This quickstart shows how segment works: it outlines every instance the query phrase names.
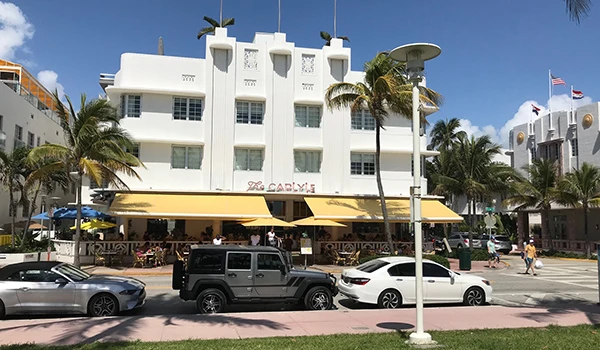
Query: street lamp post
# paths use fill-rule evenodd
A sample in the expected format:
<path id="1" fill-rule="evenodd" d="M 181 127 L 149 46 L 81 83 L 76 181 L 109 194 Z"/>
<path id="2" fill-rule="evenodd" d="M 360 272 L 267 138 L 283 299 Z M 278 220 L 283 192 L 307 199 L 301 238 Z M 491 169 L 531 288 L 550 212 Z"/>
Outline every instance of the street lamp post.
<path id="1" fill-rule="evenodd" d="M 411 189 L 411 206 L 413 209 L 411 212 L 411 221 L 413 222 L 415 241 L 415 270 L 416 284 L 415 288 L 416 296 L 416 328 L 415 332 L 411 333 L 408 342 L 412 344 L 427 344 L 432 342 L 431 335 L 424 331 L 423 310 L 423 259 L 422 254 L 423 248 L 421 202 L 421 181 L 420 122 L 421 118 L 420 113 L 420 99 L 419 84 L 422 80 L 424 68 L 424 61 L 432 59 L 436 57 L 441 53 L 441 49 L 436 45 L 425 43 L 416 43 L 401 46 L 394 49 L 389 53 L 389 57 L 397 61 L 406 63 L 406 67 L 409 75 L 409 79 L 413 86 L 412 91 L 412 122 L 413 144 L 413 165 L 414 170 L 413 181 L 413 186 Z"/>
<path id="2" fill-rule="evenodd" d="M 51 259 L 51 231 L 53 228 L 55 232 L 57 230 L 56 229 L 54 223 L 54 212 L 58 209 L 58 205 L 57 201 L 60 200 L 60 197 L 51 197 L 52 202 L 51 207 L 51 208 L 48 212 L 49 221 L 48 238 L 48 248 L 47 246 L 48 261 L 52 260 Z M 54 238 L 56 238 L 56 233 L 55 233 Z"/>

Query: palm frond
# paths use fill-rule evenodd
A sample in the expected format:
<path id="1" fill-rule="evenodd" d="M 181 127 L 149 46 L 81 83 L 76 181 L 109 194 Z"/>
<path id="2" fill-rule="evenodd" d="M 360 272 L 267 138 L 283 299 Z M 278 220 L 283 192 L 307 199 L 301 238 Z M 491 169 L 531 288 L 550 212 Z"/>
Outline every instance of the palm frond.
<path id="1" fill-rule="evenodd" d="M 216 20 L 210 17 L 204 15 L 203 20 L 210 24 L 213 28 L 219 27 L 220 25 L 220 23 Z"/>
<path id="2" fill-rule="evenodd" d="M 206 28 L 202 28 L 197 35 L 197 39 L 200 39 L 202 36 L 216 32 L 215 31 L 215 27 L 204 27 Z"/>
<path id="3" fill-rule="evenodd" d="M 226 18 L 225 20 L 224 18 L 220 26 L 221 27 L 225 27 L 230 26 L 235 24 L 235 18 Z"/>
<path id="4" fill-rule="evenodd" d="M 576 22 L 579 24 L 582 19 L 588 16 L 592 4 L 591 0 L 565 0 L 566 10 L 571 20 Z"/>
<path id="5" fill-rule="evenodd" d="M 342 40 L 350 42 L 349 38 L 346 36 L 339 36 L 336 38 L 341 39 L 342 39 Z"/>
<path id="6" fill-rule="evenodd" d="M 320 37 L 324 40 L 326 41 L 325 46 L 329 46 L 331 41 L 332 37 L 328 32 L 324 31 L 320 31 Z"/>

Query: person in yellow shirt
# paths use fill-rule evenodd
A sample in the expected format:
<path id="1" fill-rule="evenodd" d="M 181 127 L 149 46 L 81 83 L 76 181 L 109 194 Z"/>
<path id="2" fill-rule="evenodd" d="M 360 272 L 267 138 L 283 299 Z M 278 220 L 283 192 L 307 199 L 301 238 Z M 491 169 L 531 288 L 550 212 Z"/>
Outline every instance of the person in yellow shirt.
<path id="1" fill-rule="evenodd" d="M 525 260 L 527 268 L 525 272 L 525 274 L 529 274 L 529 270 L 531 269 L 533 276 L 537 276 L 534 269 L 534 261 L 537 257 L 537 253 L 536 249 L 534 245 L 534 240 L 530 240 L 528 245 L 526 246 L 525 251 Z"/>

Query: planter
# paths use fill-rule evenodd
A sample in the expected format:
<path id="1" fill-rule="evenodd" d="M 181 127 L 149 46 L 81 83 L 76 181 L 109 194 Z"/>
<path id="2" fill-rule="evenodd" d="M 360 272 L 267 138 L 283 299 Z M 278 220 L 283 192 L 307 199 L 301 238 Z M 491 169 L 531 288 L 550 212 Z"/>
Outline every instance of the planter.
<path id="1" fill-rule="evenodd" d="M 30 253 L 4 253 L 0 254 L 0 266 L 2 266 L 22 262 L 47 261 L 47 252 L 32 252 Z M 50 258 L 51 262 L 56 260 L 56 252 L 52 252 Z"/>

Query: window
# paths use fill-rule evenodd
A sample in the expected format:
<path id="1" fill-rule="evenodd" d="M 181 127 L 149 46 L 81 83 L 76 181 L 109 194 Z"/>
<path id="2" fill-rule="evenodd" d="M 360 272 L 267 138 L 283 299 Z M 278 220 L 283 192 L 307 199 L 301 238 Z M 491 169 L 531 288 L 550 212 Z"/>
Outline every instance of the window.
<path id="1" fill-rule="evenodd" d="M 256 171 L 262 171 L 263 165 L 263 150 L 259 149 L 246 149 L 236 148 L 234 153 L 235 159 L 235 170 Z"/>
<path id="2" fill-rule="evenodd" d="M 286 214 L 286 202 L 284 201 L 267 201 L 267 206 L 272 216 L 279 217 L 284 217 Z"/>
<path id="3" fill-rule="evenodd" d="M 202 99 L 194 98 L 174 97 L 173 102 L 173 119 L 178 120 L 195 120 L 199 121 L 202 120 L 202 107 L 203 103 Z"/>
<path id="4" fill-rule="evenodd" d="M 388 273 L 390 276 L 397 277 L 397 276 L 414 277 L 415 275 L 415 263 L 402 263 L 391 267 L 388 269 Z"/>
<path id="5" fill-rule="evenodd" d="M 358 112 L 351 115 L 351 128 L 354 130 L 375 130 L 376 125 L 375 120 L 371 115 L 369 111 L 365 110 L 362 110 Z"/>
<path id="6" fill-rule="evenodd" d="M 121 95 L 121 116 L 125 118 L 139 118 L 141 114 L 141 95 Z"/>
<path id="7" fill-rule="evenodd" d="M 300 201 L 294 201 L 293 204 L 293 214 L 294 220 L 297 220 L 308 217 L 313 216 L 313 214 L 306 202 Z"/>
<path id="8" fill-rule="evenodd" d="M 574 138 L 570 140 L 571 148 L 571 156 L 576 157 L 578 156 L 578 140 L 575 138 Z"/>
<path id="9" fill-rule="evenodd" d="M 227 264 L 227 270 L 251 270 L 251 261 L 252 253 L 234 253 L 230 252 L 228 255 Z"/>
<path id="10" fill-rule="evenodd" d="M 236 123 L 247 124 L 263 124 L 264 106 L 263 102 L 256 102 L 238 101 L 236 104 Z"/>
<path id="11" fill-rule="evenodd" d="M 444 277 L 449 278 L 450 276 L 448 270 L 440 266 L 434 264 L 428 263 L 424 263 L 423 266 L 423 276 L 426 277 Z"/>
<path id="12" fill-rule="evenodd" d="M 17 125 L 15 125 L 15 137 L 13 137 L 17 140 L 22 140 L 23 136 L 23 128 L 21 126 Z"/>
<path id="13" fill-rule="evenodd" d="M 38 136 L 36 142 L 36 147 L 39 147 L 41 143 L 41 138 L 42 137 Z"/>
<path id="14" fill-rule="evenodd" d="M 281 266 L 285 266 L 285 265 L 278 254 L 258 254 L 257 262 L 258 270 L 279 270 Z"/>
<path id="15" fill-rule="evenodd" d="M 0 133 L 3 129 L 3 115 L 0 115 Z"/>
<path id="16" fill-rule="evenodd" d="M 22 270 L 18 271 L 7 277 L 8 282 L 9 281 L 36 282 L 49 282 L 54 283 L 60 276 L 52 271 L 44 270 Z"/>
<path id="17" fill-rule="evenodd" d="M 353 222 L 352 225 L 352 232 L 359 234 L 365 234 L 380 233 L 384 232 L 382 223 L 374 222 Z"/>
<path id="18" fill-rule="evenodd" d="M 297 105 L 295 108 L 295 126 L 298 127 L 319 128 L 321 123 L 321 107 L 317 106 L 313 106 Z"/>
<path id="19" fill-rule="evenodd" d="M 35 145 L 35 135 L 33 133 L 29 132 L 28 131 L 27 144 L 28 148 L 33 148 Z"/>
<path id="20" fill-rule="evenodd" d="M 389 265 L 389 263 L 381 260 L 374 260 L 367 262 L 357 267 L 356 269 L 364 272 L 371 273 L 387 265 Z"/>
<path id="21" fill-rule="evenodd" d="M 295 172 L 304 173 L 320 173 L 321 157 L 321 151 L 294 151 Z"/>
<path id="22" fill-rule="evenodd" d="M 192 253 L 193 255 L 190 260 L 190 266 L 189 271 L 190 273 L 207 274 L 220 274 L 224 273 L 224 269 L 225 251 L 196 250 L 194 255 L 194 250 Z"/>
<path id="23" fill-rule="evenodd" d="M 530 150 L 531 160 L 536 160 L 537 158 L 537 151 L 535 146 L 533 146 Z"/>
<path id="24" fill-rule="evenodd" d="M 351 153 L 351 174 L 356 175 L 375 175 L 375 155 L 368 153 Z"/>
<path id="25" fill-rule="evenodd" d="M 134 143 L 131 149 L 125 148 L 125 152 L 129 153 L 139 159 L 140 155 L 140 144 L 138 143 Z"/>
<path id="26" fill-rule="evenodd" d="M 202 157 L 202 147 L 180 146 L 172 146 L 172 154 L 171 165 L 173 169 L 201 169 Z"/>

